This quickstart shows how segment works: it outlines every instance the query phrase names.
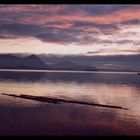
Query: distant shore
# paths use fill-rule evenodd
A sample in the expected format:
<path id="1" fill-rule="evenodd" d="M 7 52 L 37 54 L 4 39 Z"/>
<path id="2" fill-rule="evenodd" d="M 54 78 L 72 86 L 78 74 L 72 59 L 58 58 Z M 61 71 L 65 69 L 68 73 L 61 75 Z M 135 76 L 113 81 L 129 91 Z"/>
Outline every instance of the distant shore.
<path id="1" fill-rule="evenodd" d="M 1 69 L 0 67 L 0 71 L 4 71 L 7 72 L 5 71 L 14 72 L 47 72 L 51 73 L 49 72 L 54 73 L 99 73 L 114 74 L 136 74 L 139 72 L 131 71 L 85 71 L 71 70 L 52 70 L 38 69 Z"/>

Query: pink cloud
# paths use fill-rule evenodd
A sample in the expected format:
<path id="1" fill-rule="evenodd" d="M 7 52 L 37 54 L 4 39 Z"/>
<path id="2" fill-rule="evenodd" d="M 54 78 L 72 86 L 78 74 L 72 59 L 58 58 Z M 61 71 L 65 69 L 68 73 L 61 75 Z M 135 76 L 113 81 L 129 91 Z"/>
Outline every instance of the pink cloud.
<path id="1" fill-rule="evenodd" d="M 130 20 L 137 19 L 139 16 L 140 18 L 140 6 L 136 6 L 136 5 L 126 8 L 115 11 L 110 13 L 99 15 L 87 15 L 85 11 L 83 9 L 75 11 L 70 11 L 65 14 L 66 13 L 60 14 L 59 14 L 56 12 L 63 11 L 67 10 L 67 7 L 62 5 L 56 6 L 57 5 L 52 6 L 44 5 L 46 6 L 38 5 L 27 6 L 25 5 L 18 5 L 14 6 L 10 6 L 6 8 L 2 7 L 1 9 L 0 7 L 0 12 L 28 12 L 33 14 L 19 17 L 17 17 L 15 22 L 27 24 L 31 24 L 44 25 L 48 24 L 50 22 L 54 22 L 63 21 L 67 24 L 61 25 L 50 25 L 52 26 L 60 28 L 68 28 L 72 24 L 67 22 L 81 21 L 86 22 L 84 21 L 91 22 L 92 22 L 100 24 L 106 24 L 119 23 Z M 46 13 L 48 12 L 52 12 L 53 14 L 52 16 L 48 16 L 44 14 L 40 14 L 42 13 Z M 36 13 L 35 16 L 33 13 Z"/>
<path id="2" fill-rule="evenodd" d="M 35 13 L 42 12 L 40 13 L 49 12 L 57 12 L 62 10 L 63 9 L 61 8 L 66 6 L 52 5 L 27 5 L 29 4 L 25 5 L 27 4 L 23 5 L 17 4 L 15 5 L 8 5 L 4 6 L 6 5 L 0 7 L 0 13 L 4 12 L 6 13 L 10 12 L 8 13 L 12 12 L 16 13 L 23 12 L 28 12 Z"/>

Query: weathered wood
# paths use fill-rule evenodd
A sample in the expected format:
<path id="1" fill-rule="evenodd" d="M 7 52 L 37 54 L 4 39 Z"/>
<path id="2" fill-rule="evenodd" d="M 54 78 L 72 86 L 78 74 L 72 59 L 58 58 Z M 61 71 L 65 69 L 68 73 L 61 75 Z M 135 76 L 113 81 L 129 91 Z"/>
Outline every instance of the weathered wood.
<path id="1" fill-rule="evenodd" d="M 102 104 L 94 103 L 94 102 L 92 103 L 80 101 L 69 100 L 54 98 L 46 97 L 38 96 L 26 95 L 22 94 L 18 95 L 12 94 L 2 93 L 0 94 L 5 95 L 15 97 L 26 99 L 28 99 L 38 101 L 52 103 L 57 104 L 62 102 L 65 103 L 71 103 L 75 104 L 88 105 L 93 106 L 104 107 L 111 108 L 120 109 L 124 109 L 129 110 L 126 108 L 124 108 L 120 106 L 110 105 Z"/>

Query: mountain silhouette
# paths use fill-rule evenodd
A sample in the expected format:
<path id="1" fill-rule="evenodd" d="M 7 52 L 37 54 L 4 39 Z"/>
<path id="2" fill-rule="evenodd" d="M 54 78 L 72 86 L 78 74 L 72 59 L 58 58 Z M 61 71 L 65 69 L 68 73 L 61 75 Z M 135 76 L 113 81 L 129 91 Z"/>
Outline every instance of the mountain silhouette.
<path id="1" fill-rule="evenodd" d="M 40 58 L 35 55 L 31 55 L 29 56 L 24 58 L 23 63 L 25 66 L 29 66 L 41 68 L 46 68 L 47 66 Z"/>
<path id="2" fill-rule="evenodd" d="M 39 57 L 35 55 L 31 55 L 27 57 L 23 58 L 17 56 L 7 55 L 0 55 L 0 68 L 7 68 L 22 69 L 49 69 L 48 65 L 45 64 Z"/>
<path id="3" fill-rule="evenodd" d="M 6 54 L 4 55 L 0 55 L 0 68 L 3 69 L 36 69 L 53 70 L 71 70 L 88 71 L 94 71 L 98 69 L 96 67 L 80 65 L 67 60 L 63 61 L 53 64 L 49 65 L 51 64 L 44 64 L 46 63 L 42 60 L 36 55 L 30 55 L 23 58 L 24 57 L 9 55 L 11 54 Z"/>
<path id="4" fill-rule="evenodd" d="M 48 65 L 52 68 L 50 69 L 63 70 L 83 70 L 81 71 L 85 70 L 84 71 L 86 70 L 93 71 L 98 69 L 95 67 L 89 66 L 85 66 L 77 64 L 67 60 L 64 61 L 61 61 L 61 62 L 50 65 Z"/>

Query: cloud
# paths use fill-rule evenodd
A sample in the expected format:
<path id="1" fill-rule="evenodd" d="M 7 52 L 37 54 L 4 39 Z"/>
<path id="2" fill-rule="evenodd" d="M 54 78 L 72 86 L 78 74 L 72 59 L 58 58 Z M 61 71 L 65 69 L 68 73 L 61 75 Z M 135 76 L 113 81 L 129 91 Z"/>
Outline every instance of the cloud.
<path id="1" fill-rule="evenodd" d="M 125 45 L 129 44 L 136 45 L 140 45 L 140 43 L 137 39 L 140 34 L 136 33 L 136 31 L 132 28 L 131 32 L 126 30 L 131 26 L 139 25 L 140 21 L 139 19 L 140 15 L 140 5 L 61 5 L 57 5 L 0 5 L 0 39 L 16 38 L 27 37 L 33 37 L 45 42 L 48 42 L 69 45 L 67 44 L 86 45 L 92 45 L 96 44 L 103 45 L 110 45 L 114 44 L 119 45 Z M 89 50 L 88 54 L 95 53 L 99 53 L 99 51 L 95 52 Z M 126 31 L 125 33 L 122 31 Z"/>
<path id="2" fill-rule="evenodd" d="M 81 21 L 92 22 L 100 24 L 110 24 L 118 22 L 122 22 L 127 19 L 130 20 L 135 19 L 135 17 L 138 18 L 139 14 L 139 6 L 119 5 L 77 5 L 69 5 L 71 6 L 65 5 L 5 5 L 0 7 L 0 17 L 4 17 L 7 16 L 12 19 L 13 18 L 14 18 L 19 22 L 23 22 L 28 24 L 29 22 L 33 24 L 45 24 L 51 22 L 56 22 L 63 21 L 68 22 Z"/>
<path id="3" fill-rule="evenodd" d="M 103 52 L 105 50 L 101 49 L 100 50 L 90 51 L 89 51 L 85 54 L 90 54 L 88 55 L 93 54 L 91 55 L 96 54 Z"/>
<path id="4" fill-rule="evenodd" d="M 0 5 L 0 13 L 10 13 L 15 14 L 15 13 L 19 14 L 28 13 L 42 13 L 40 14 L 45 13 L 57 13 L 55 12 L 59 13 L 57 12 L 62 11 L 62 7 L 66 7 L 63 5 L 64 6 L 54 5 L 39 5 L 33 4 L 27 5 L 29 4 L 25 5 L 27 4 L 15 4 L 17 5 L 12 4 L 9 4 L 5 5 Z"/>
<path id="5" fill-rule="evenodd" d="M 140 54 L 138 53 L 140 53 L 140 49 L 134 50 L 128 50 L 126 49 L 121 51 L 125 52 L 134 53 Z"/>
<path id="6" fill-rule="evenodd" d="M 87 34 L 89 33 L 81 30 L 72 29 L 74 30 L 68 29 L 66 29 L 54 27 L 43 26 L 28 24 L 17 23 L 11 24 L 7 23 L 9 24 L 1 24 L 0 27 L 1 32 L 0 33 L 0 37 L 3 38 L 11 38 L 28 37 L 34 37 L 46 42 L 50 42 L 64 44 L 74 43 L 81 44 L 87 44 L 95 42 L 97 39 L 94 38 Z"/>

